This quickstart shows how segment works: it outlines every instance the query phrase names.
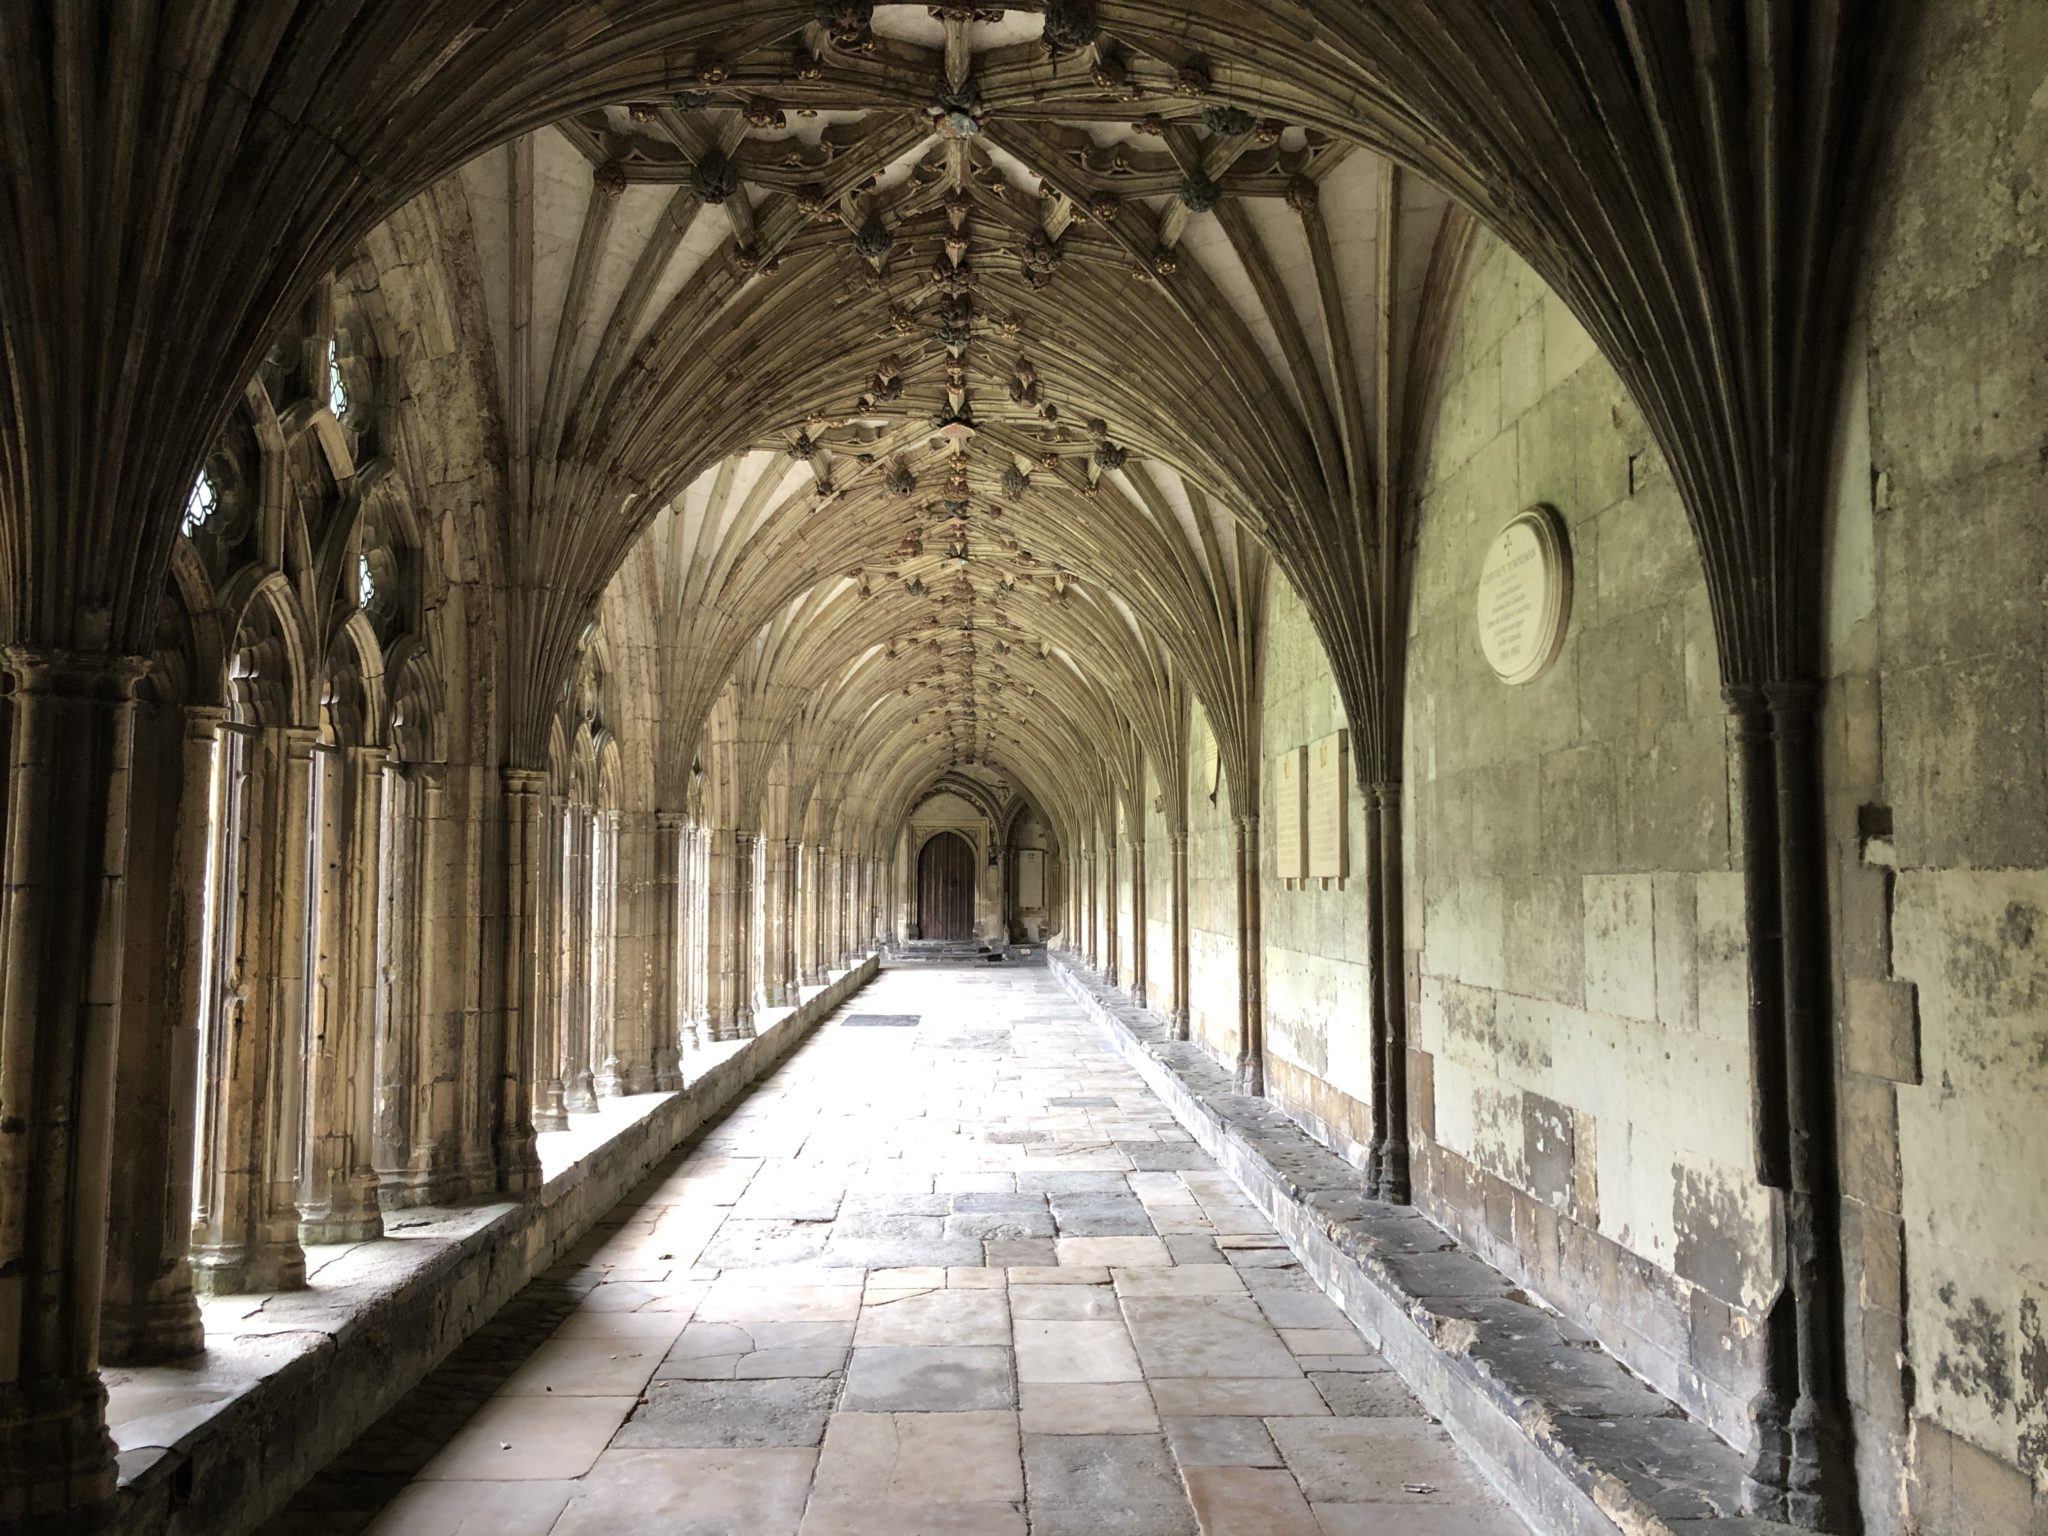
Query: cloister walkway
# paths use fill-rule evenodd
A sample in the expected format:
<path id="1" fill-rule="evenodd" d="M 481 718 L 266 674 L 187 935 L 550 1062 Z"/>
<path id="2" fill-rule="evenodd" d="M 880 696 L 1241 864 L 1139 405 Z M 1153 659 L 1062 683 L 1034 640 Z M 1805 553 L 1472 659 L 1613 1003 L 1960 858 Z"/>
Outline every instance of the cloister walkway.
<path id="1" fill-rule="evenodd" d="M 1044 968 L 903 965 L 887 969 L 706 1136 L 671 1159 L 570 1257 L 515 1300 L 298 1497 L 266 1536 L 620 1536 L 1192 1536 L 1514 1536 L 1525 1529 L 1301 1269 L 1260 1215 L 1087 1023 Z"/>

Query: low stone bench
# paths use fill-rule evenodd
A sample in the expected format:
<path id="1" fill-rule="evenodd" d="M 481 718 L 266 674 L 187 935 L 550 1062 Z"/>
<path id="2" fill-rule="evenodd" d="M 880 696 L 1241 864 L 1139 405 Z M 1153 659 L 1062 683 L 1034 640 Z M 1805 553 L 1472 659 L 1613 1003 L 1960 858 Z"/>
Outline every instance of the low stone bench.
<path id="1" fill-rule="evenodd" d="M 288 1293 L 207 1298 L 201 1302 L 210 1344 L 204 1355 L 166 1366 L 107 1369 L 109 1419 L 120 1454 L 122 1511 L 115 1529 L 127 1536 L 239 1536 L 261 1524 L 537 1275 L 549 1268 L 662 1161 L 775 1067 L 817 1025 L 875 976 L 880 961 L 872 954 L 790 1008 L 757 1014 L 757 1036 L 691 1054 L 692 1077 L 680 1091 L 604 1100 L 597 1115 L 575 1117 L 571 1130 L 541 1136 L 544 1183 L 532 1199 L 391 1212 L 385 1238 L 307 1250 L 311 1287 Z"/>

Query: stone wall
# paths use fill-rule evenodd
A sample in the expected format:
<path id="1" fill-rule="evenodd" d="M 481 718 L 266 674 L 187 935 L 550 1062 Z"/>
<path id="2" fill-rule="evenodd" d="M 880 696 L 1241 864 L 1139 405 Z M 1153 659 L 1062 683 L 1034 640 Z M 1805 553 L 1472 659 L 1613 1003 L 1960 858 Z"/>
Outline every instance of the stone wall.
<path id="1" fill-rule="evenodd" d="M 1066 870 L 1054 833 L 1035 811 L 1027 810 L 1017 817 L 1010 830 L 1005 875 L 1010 884 L 1010 939 L 1018 941 L 1041 942 L 1062 925 Z M 1026 908 L 1018 900 L 1017 852 L 1021 850 L 1037 850 L 1043 854 L 1043 899 L 1038 905 Z"/>
<path id="2" fill-rule="evenodd" d="M 2048 10 L 2024 0 L 1944 0 L 1928 5 L 1891 119 L 1898 124 L 1876 219 L 1865 351 L 1847 389 L 1830 579 L 1829 810 L 1833 865 L 1851 1364 L 1866 1513 L 1875 1531 L 2040 1530 L 2048 1487 L 2048 1103 L 2048 604 L 2048 268 Z"/>
<path id="3" fill-rule="evenodd" d="M 1173 898 L 1172 831 L 1160 782 L 1148 764 L 1144 794 L 1147 853 L 1147 917 L 1145 941 L 1147 945 L 1147 1004 L 1155 1011 L 1169 1018 L 1180 1002 L 1174 991 L 1172 904 Z"/>
<path id="4" fill-rule="evenodd" d="M 1366 808 L 1352 772 L 1344 772 L 1351 873 L 1343 880 L 1320 878 L 1283 882 L 1276 872 L 1278 789 L 1273 764 L 1282 753 L 1317 742 L 1347 725 L 1331 668 L 1304 605 L 1277 567 L 1269 567 L 1262 749 L 1263 762 L 1262 849 L 1266 1065 L 1269 1094 L 1334 1149 L 1361 1163 L 1371 1140 L 1371 972 L 1364 856 Z"/>
<path id="5" fill-rule="evenodd" d="M 1200 766 L 1205 760 L 1208 729 L 1206 718 L 1198 704 L 1192 712 L 1189 742 L 1190 761 L 1197 769 L 1190 774 L 1188 863 L 1189 907 L 1189 1008 L 1191 1037 L 1222 1062 L 1234 1061 L 1238 1043 L 1238 981 L 1236 965 L 1236 832 L 1227 777 L 1218 783 L 1213 801 Z"/>
<path id="6" fill-rule="evenodd" d="M 1759 1347 L 1754 1315 L 1776 1285 L 1767 1198 L 1753 1177 L 1741 882 L 1730 816 L 1725 720 L 1706 592 L 1679 498 L 1627 393 L 1562 303 L 1505 247 L 1482 237 L 1473 251 L 1448 346 L 1419 523 L 1407 703 L 1406 943 L 1419 952 L 1414 1095 L 1424 1148 L 1417 1171 L 1418 1199 L 1458 1235 L 1587 1326 L 1656 1385 L 1741 1444 Z M 1474 613 L 1476 578 L 1487 543 L 1523 507 L 1553 504 L 1568 529 L 1576 589 L 1564 649 L 1547 673 L 1518 688 L 1499 683 L 1480 652 Z"/>

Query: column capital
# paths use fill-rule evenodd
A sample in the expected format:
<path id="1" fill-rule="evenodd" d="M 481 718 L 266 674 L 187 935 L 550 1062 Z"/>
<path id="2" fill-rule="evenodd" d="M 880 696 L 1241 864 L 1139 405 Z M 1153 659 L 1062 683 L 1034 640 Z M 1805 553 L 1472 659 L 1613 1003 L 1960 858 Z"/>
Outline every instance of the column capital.
<path id="1" fill-rule="evenodd" d="M 211 744 L 228 720 L 228 710 L 219 704 L 189 704 L 184 708 L 184 734 L 187 742 Z"/>
<path id="2" fill-rule="evenodd" d="M 690 821 L 685 813 L 672 810 L 656 810 L 654 814 L 654 824 L 657 830 L 663 832 L 679 832 L 687 830 Z"/>
<path id="3" fill-rule="evenodd" d="M 0 668 L 14 693 L 120 702 L 132 701 L 142 680 L 151 668 L 150 657 L 118 653 L 82 652 L 60 648 L 23 645 L 0 646 Z"/>
<path id="4" fill-rule="evenodd" d="M 507 766 L 501 769 L 501 778 L 507 793 L 527 795 L 545 795 L 549 788 L 549 775 L 543 770 Z"/>

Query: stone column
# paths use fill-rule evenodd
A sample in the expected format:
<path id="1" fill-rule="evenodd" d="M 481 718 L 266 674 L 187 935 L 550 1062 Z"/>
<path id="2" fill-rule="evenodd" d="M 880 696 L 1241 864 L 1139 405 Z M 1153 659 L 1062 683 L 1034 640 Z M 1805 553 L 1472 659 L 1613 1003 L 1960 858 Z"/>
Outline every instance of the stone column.
<path id="1" fill-rule="evenodd" d="M 540 1132 L 568 1129 L 567 1085 L 563 1073 L 566 1021 L 563 1010 L 572 985 L 571 928 L 575 906 L 568 888 L 569 870 L 573 861 L 572 835 L 566 798 L 550 790 L 544 800 L 542 868 L 535 935 L 540 986 L 537 993 L 538 1023 L 534 1039 L 535 1073 L 539 1080 L 535 1125 Z"/>
<path id="2" fill-rule="evenodd" d="M 827 925 L 829 905 L 826 896 L 827 872 L 829 868 L 829 851 L 822 841 L 812 847 L 807 890 L 809 917 L 809 940 L 806 956 L 806 983 L 815 986 L 824 986 L 828 980 L 827 968 L 829 963 Z"/>
<path id="3" fill-rule="evenodd" d="M 1103 960 L 1103 954 L 1097 855 L 1095 847 L 1092 843 L 1087 848 L 1086 895 L 1088 914 L 1087 956 L 1090 966 L 1099 970 Z"/>
<path id="4" fill-rule="evenodd" d="M 552 1084 L 548 997 L 553 938 L 545 925 L 551 833 L 547 776 L 539 771 L 508 768 L 503 772 L 506 858 L 505 993 L 495 1144 L 499 1189 L 522 1194 L 542 1182 L 535 1133 L 563 1127 L 558 1084 Z"/>
<path id="5" fill-rule="evenodd" d="M 732 968 L 733 986 L 732 1039 L 754 1038 L 755 980 L 753 969 L 756 873 L 758 834 L 752 831 L 736 831 L 734 841 L 734 881 Z"/>
<path id="6" fill-rule="evenodd" d="M 838 957 L 838 968 L 844 970 L 850 967 L 852 958 L 851 877 L 850 855 L 842 848 L 835 854 L 834 865 L 835 912 L 834 944 Z"/>
<path id="7" fill-rule="evenodd" d="M 192 1259 L 196 1289 L 212 1294 L 295 1289 L 305 1285 L 305 1264 L 298 1233 L 299 1139 L 303 1132 L 305 899 L 312 732 L 275 728 L 224 731 L 217 825 L 222 828 L 217 927 L 223 942 L 214 959 L 216 983 L 201 1030 L 205 1090 Z"/>
<path id="8" fill-rule="evenodd" d="M 734 990 L 736 970 L 734 947 L 735 858 L 732 833 L 721 828 L 706 828 L 706 855 L 708 878 L 705 969 L 707 1038 L 718 1042 L 733 1039 Z"/>
<path id="9" fill-rule="evenodd" d="M 1087 901 L 1081 897 L 1081 844 L 1073 844 L 1061 862 L 1067 881 L 1067 908 L 1059 917 L 1059 925 L 1065 934 L 1068 954 L 1080 954 L 1088 947 L 1081 935 L 1081 913 L 1087 910 Z"/>
<path id="10" fill-rule="evenodd" d="M 1190 1014 L 1188 1000 L 1190 965 L 1190 929 L 1187 834 L 1183 829 L 1171 833 L 1171 876 L 1170 909 L 1173 1006 L 1172 1019 L 1174 1038 L 1185 1041 L 1190 1038 Z"/>
<path id="11" fill-rule="evenodd" d="M 1132 997 L 1139 1007 L 1147 1006 L 1148 936 L 1146 922 L 1147 909 L 1145 843 L 1141 840 L 1134 840 L 1131 847 L 1132 905 L 1131 959 L 1130 968 Z"/>
<path id="12" fill-rule="evenodd" d="M 1254 813 L 1237 816 L 1237 952 L 1239 983 L 1239 1044 L 1236 1072 L 1237 1092 L 1255 1096 L 1264 1094 L 1263 1056 L 1261 878 L 1258 818 Z"/>
<path id="13" fill-rule="evenodd" d="M 802 949 L 802 845 L 800 839 L 790 838 L 784 845 L 784 904 L 783 944 L 781 957 L 785 998 L 788 1005 L 794 1007 L 801 1001 L 802 970 L 799 957 Z"/>
<path id="14" fill-rule="evenodd" d="M 880 924 L 877 896 L 878 882 L 878 863 L 872 855 L 864 853 L 859 857 L 860 891 L 860 921 L 857 950 L 862 955 L 874 949 L 878 939 Z"/>
<path id="15" fill-rule="evenodd" d="M 688 942 L 684 905 L 687 833 L 681 814 L 664 810 L 655 814 L 654 956 L 651 993 L 653 1089 L 661 1093 L 681 1089 L 681 1043 L 688 1026 Z"/>
<path id="16" fill-rule="evenodd" d="M 103 1524 L 114 1512 L 116 1467 L 97 1367 L 115 1082 L 136 686 L 147 664 L 138 659 L 9 646 L 0 656 L 11 686 L 3 701 L 8 760 L 0 914 L 0 953 L 7 957 L 0 999 L 0 1144 L 0 1291 L 0 1526 L 86 1531 Z"/>
<path id="17" fill-rule="evenodd" d="M 592 1056 L 596 1071 L 594 1093 L 610 1098 L 634 1091 L 631 1063 L 637 1054 L 630 1030 L 621 1026 L 618 997 L 620 891 L 626 886 L 622 876 L 621 815 L 616 809 L 599 809 L 592 815 L 592 931 L 590 1004 Z"/>
<path id="18" fill-rule="evenodd" d="M 1411 1190 L 1407 1074 L 1406 981 L 1402 936 L 1401 784 L 1397 781 L 1375 783 L 1371 798 L 1373 822 L 1367 872 L 1377 885 L 1368 894 L 1377 947 L 1372 959 L 1379 1002 L 1382 1059 L 1378 1087 L 1384 1102 L 1379 1115 L 1384 1132 L 1377 1161 L 1378 1195 L 1388 1202 L 1407 1203 Z"/>
<path id="19" fill-rule="evenodd" d="M 685 975 L 690 1043 L 701 1047 L 712 1040 L 711 1008 L 715 994 L 709 978 L 710 950 L 714 904 L 710 870 L 710 829 L 692 824 L 686 834 L 685 899 L 684 904 L 688 941 Z"/>
<path id="20" fill-rule="evenodd" d="M 594 934 L 593 892 L 591 874 L 594 834 L 594 813 L 587 807 L 571 804 L 567 810 L 568 837 L 565 841 L 566 877 L 563 884 L 565 908 L 561 918 L 567 946 L 562 974 L 558 1009 L 564 1109 L 571 1114 L 595 1112 L 597 1107 L 591 1061 L 592 1019 L 591 999 Z"/>
<path id="21" fill-rule="evenodd" d="M 321 871 L 310 1085 L 309 1157 L 301 1199 L 301 1240 L 318 1243 L 354 1242 L 382 1236 L 383 1227 L 372 1160 L 372 1091 L 377 999 L 376 955 L 380 909 L 383 748 L 361 747 L 320 755 Z"/>
<path id="22" fill-rule="evenodd" d="M 421 776 L 394 764 L 385 773 L 381 876 L 386 894 L 376 931 L 376 1002 L 372 1163 L 383 1180 L 386 1200 L 399 1205 L 425 1203 L 421 1190 L 426 1182 L 415 1162 L 422 1076 L 425 962 L 424 888 L 425 785 Z M 496 1187 L 495 1165 L 490 1187 Z M 516 935 L 503 940 L 510 947 Z"/>
<path id="23" fill-rule="evenodd" d="M 197 1022 L 205 973 L 207 874 L 216 737 L 226 713 L 217 707 L 195 705 L 136 733 L 135 782 L 158 785 L 152 804 L 139 789 L 131 818 L 123 990 L 116 1093 L 120 1126 L 114 1144 L 100 1355 L 106 1363 L 138 1364 L 178 1358 L 204 1349 L 203 1331 L 189 1267 L 198 1046 Z"/>
<path id="24" fill-rule="evenodd" d="M 496 1143 L 507 1015 L 502 987 L 504 958 L 512 944 L 490 859 L 503 860 L 498 828 L 485 812 L 495 771 L 471 763 L 451 766 L 419 763 L 386 770 L 386 803 L 409 779 L 414 785 L 412 843 L 420 870 L 413 923 L 418 995 L 456 1067 L 456 1082 L 429 1096 L 433 1204 L 491 1195 L 500 1187 Z M 380 960 L 380 976 L 390 968 L 388 958 Z"/>
<path id="25" fill-rule="evenodd" d="M 1112 816 L 1112 830 L 1105 849 L 1105 978 L 1112 987 L 1120 982 L 1121 935 L 1121 902 L 1118 863 L 1118 845 Z"/>
<path id="26" fill-rule="evenodd" d="M 782 974 L 782 923 L 788 912 L 784 898 L 788 889 L 788 870 L 782 863 L 783 844 L 781 838 L 760 838 L 756 844 L 760 851 L 760 947 L 762 951 L 762 968 L 756 989 L 756 1000 L 761 1008 L 783 1008 L 789 1003 L 783 989 L 787 979 Z"/>

